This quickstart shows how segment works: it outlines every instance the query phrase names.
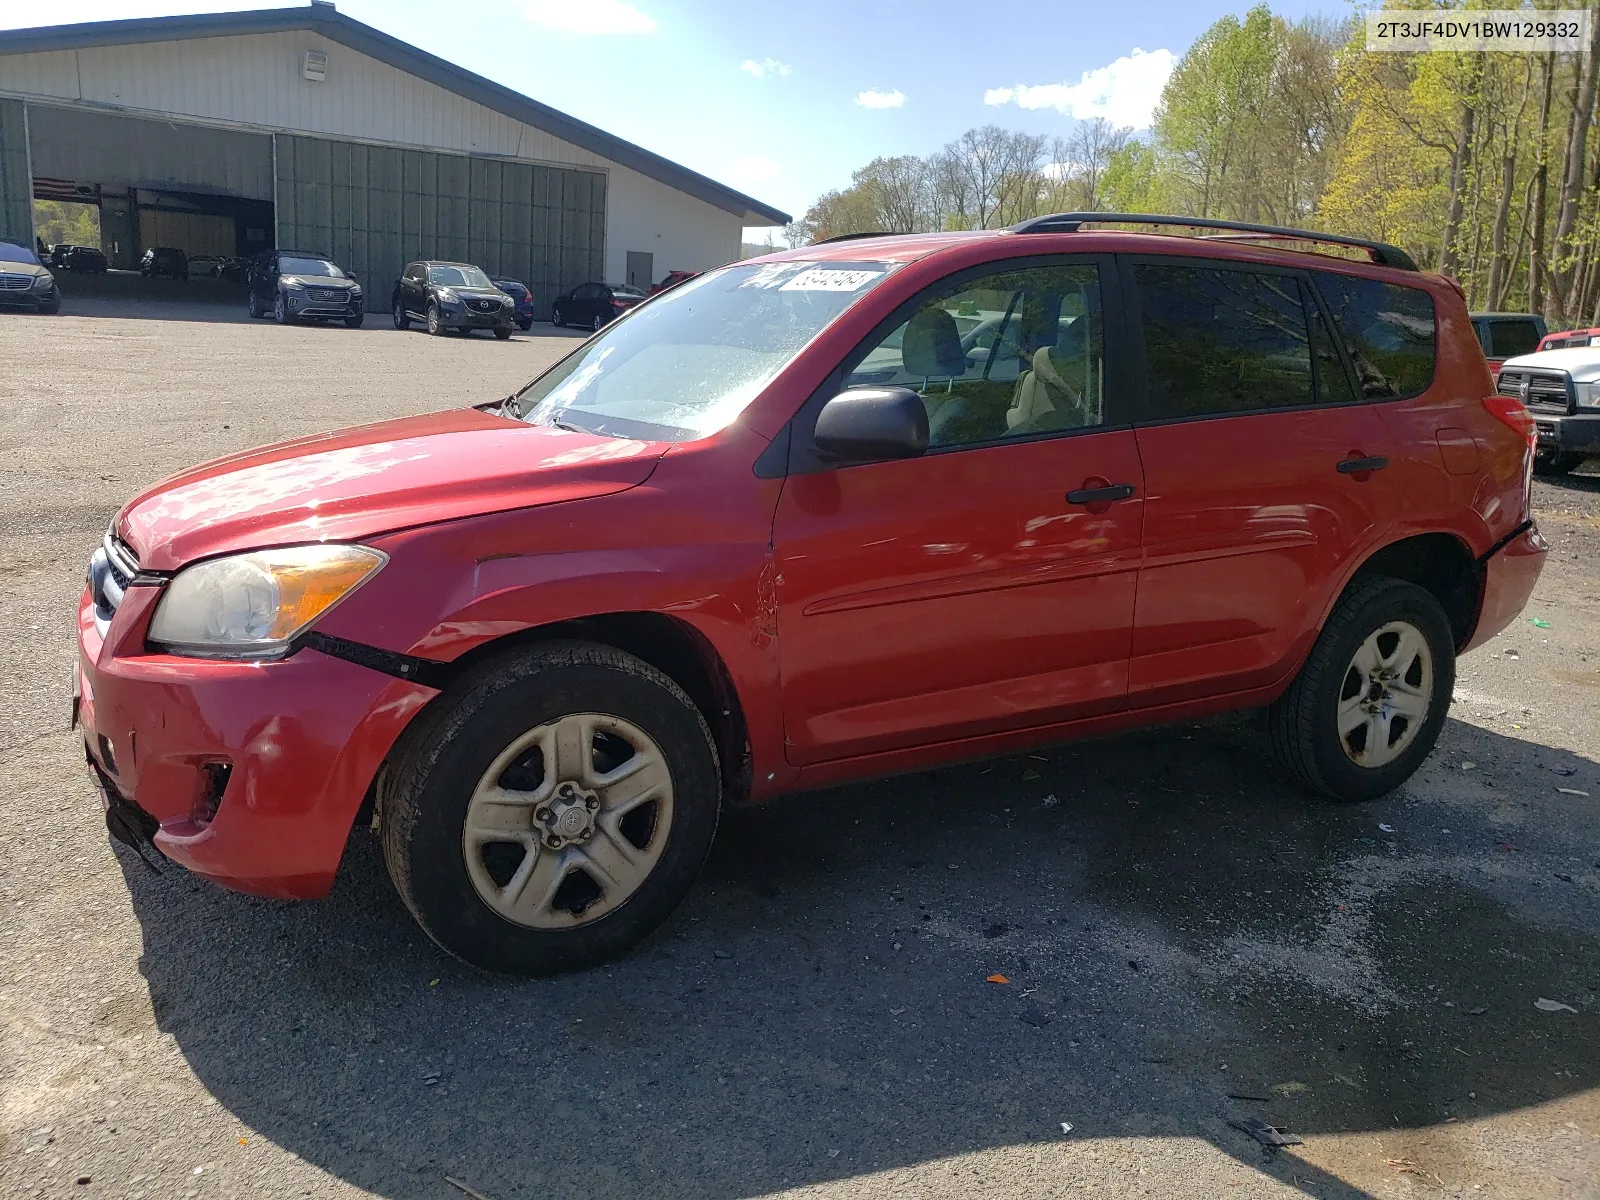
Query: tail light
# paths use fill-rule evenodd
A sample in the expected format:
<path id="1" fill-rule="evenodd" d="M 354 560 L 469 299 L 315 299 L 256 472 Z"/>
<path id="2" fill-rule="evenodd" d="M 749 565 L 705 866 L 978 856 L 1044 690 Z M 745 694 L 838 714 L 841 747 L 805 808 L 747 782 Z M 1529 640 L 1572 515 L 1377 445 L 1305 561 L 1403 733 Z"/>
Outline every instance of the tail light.
<path id="1" fill-rule="evenodd" d="M 613 308 L 619 311 L 629 307 L 629 302 L 615 298 L 614 297 L 611 302 Z"/>
<path id="2" fill-rule="evenodd" d="M 1483 407 L 1494 417 L 1522 437 L 1530 448 L 1536 446 L 1537 430 L 1534 418 L 1520 400 L 1514 397 L 1502 395 L 1492 395 L 1482 399 Z"/>

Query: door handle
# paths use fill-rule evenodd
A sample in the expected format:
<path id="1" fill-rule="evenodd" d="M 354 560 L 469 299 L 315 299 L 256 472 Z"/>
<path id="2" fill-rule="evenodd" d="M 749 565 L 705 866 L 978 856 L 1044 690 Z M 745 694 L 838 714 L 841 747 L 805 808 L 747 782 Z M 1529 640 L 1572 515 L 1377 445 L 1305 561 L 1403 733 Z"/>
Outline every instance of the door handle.
<path id="1" fill-rule="evenodd" d="M 1131 498 L 1135 493 L 1135 487 L 1130 484 L 1116 484 L 1099 487 L 1075 490 L 1066 493 L 1066 500 L 1073 505 L 1085 505 L 1102 504 Z"/>
<path id="2" fill-rule="evenodd" d="M 1346 459 L 1337 464 L 1337 470 L 1341 473 L 1350 474 L 1365 473 L 1383 469 L 1389 464 L 1386 457 L 1376 456 L 1372 457 Z"/>

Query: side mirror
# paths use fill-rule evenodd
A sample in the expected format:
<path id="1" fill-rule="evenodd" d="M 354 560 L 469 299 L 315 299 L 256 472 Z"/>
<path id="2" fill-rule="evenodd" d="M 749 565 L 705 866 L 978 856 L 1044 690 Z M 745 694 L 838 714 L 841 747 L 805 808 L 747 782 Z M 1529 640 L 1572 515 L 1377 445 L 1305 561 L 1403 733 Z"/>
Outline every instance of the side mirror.
<path id="1" fill-rule="evenodd" d="M 813 439 L 818 450 L 831 459 L 861 462 L 910 458 L 922 455 L 929 445 L 929 424 L 926 408 L 918 394 L 905 387 L 859 387 L 844 391 L 827 402 L 819 413 Z"/>

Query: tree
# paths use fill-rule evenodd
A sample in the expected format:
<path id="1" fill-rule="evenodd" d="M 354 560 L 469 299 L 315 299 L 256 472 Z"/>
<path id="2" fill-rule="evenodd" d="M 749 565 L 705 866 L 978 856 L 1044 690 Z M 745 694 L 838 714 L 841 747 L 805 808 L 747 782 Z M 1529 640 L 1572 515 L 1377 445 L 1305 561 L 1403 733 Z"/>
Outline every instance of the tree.
<path id="1" fill-rule="evenodd" d="M 1128 127 L 1117 127 L 1102 116 L 1081 122 L 1067 137 L 1054 140 L 1052 152 L 1054 170 L 1046 185 L 1048 208 L 1059 211 L 1101 211 L 1103 204 L 1103 181 L 1114 157 L 1128 146 L 1134 131 Z"/>

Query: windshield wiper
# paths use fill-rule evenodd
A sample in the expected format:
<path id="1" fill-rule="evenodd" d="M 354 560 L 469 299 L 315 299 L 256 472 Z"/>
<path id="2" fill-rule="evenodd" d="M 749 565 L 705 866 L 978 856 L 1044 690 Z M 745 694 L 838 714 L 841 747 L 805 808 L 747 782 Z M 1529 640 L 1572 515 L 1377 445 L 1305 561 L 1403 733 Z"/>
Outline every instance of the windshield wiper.
<path id="1" fill-rule="evenodd" d="M 552 427 L 566 431 L 584 433 L 591 433 L 592 431 L 568 422 L 557 420 L 553 420 L 548 424 Z"/>

